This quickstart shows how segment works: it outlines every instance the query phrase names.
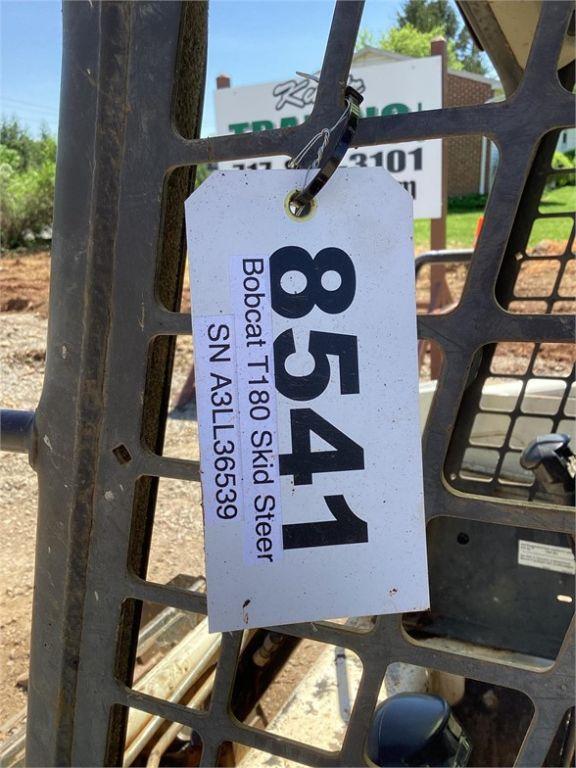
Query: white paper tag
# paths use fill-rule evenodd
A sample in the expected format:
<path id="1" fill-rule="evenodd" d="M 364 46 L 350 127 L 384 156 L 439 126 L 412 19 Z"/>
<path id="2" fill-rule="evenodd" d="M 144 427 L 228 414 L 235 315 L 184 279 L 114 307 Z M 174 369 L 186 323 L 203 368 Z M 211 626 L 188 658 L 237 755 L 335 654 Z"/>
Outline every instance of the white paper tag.
<path id="1" fill-rule="evenodd" d="M 285 211 L 286 197 L 303 183 L 305 171 L 214 172 L 185 203 L 191 278 L 196 379 L 205 524 L 209 625 L 212 632 L 340 617 L 422 610 L 429 606 L 422 485 L 411 198 L 383 169 L 339 169 L 322 191 L 311 217 L 296 220 Z"/>
<path id="2" fill-rule="evenodd" d="M 575 575 L 576 571 L 576 564 L 574 555 L 570 547 L 562 547 L 523 540 L 518 540 L 518 564 L 533 567 L 551 571 Z"/>

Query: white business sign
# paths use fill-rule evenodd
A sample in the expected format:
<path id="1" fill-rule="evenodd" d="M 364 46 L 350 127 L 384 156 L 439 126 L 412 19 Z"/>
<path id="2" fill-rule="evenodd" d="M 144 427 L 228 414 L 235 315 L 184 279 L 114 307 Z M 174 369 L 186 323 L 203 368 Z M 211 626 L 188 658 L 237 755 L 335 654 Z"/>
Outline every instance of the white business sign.
<path id="1" fill-rule="evenodd" d="M 217 134 L 241 133 L 300 125 L 311 113 L 318 83 L 310 79 L 296 76 L 283 82 L 220 89 L 215 92 Z M 364 97 L 360 115 L 368 117 L 382 116 L 442 108 L 441 56 L 391 62 L 353 68 L 348 82 Z M 414 218 L 439 218 L 441 213 L 442 140 L 429 140 L 418 142 L 388 144 L 349 150 L 342 163 L 342 167 L 377 167 L 386 169 L 414 198 Z M 221 169 L 260 169 L 285 168 L 286 158 L 276 156 L 218 163 Z"/>
<path id="2" fill-rule="evenodd" d="M 419 420 L 417 348 L 411 206 L 411 198 L 387 173 L 375 168 L 338 170 L 323 190 L 311 217 L 295 220 L 285 209 L 286 197 L 303 182 L 304 170 L 214 172 L 186 202 L 186 217 L 191 276 L 194 345 L 205 531 L 209 627 L 212 632 L 322 619 L 425 609 L 428 599 Z"/>

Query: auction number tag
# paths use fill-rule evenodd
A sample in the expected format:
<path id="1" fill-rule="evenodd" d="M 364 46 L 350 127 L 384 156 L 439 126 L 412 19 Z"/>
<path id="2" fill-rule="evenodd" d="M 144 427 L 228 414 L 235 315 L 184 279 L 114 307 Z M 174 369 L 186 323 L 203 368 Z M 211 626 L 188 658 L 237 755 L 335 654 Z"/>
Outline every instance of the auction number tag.
<path id="1" fill-rule="evenodd" d="M 409 194 L 379 169 L 341 169 L 333 176 L 307 218 L 295 219 L 285 204 L 291 192 L 303 185 L 304 171 L 215 172 L 187 199 L 186 208 L 205 534 L 209 623 L 211 632 L 341 617 L 421 610 L 429 606 L 422 488 L 411 200 Z"/>

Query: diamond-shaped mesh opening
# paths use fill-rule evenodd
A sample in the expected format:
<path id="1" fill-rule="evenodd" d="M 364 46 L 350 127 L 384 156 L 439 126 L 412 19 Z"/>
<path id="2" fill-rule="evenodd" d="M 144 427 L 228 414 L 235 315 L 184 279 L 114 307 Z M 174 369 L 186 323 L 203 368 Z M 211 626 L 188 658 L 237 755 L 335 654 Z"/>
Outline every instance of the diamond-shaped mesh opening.
<path id="1" fill-rule="evenodd" d="M 460 301 L 469 265 L 464 261 L 460 263 L 443 262 L 431 264 L 424 264 L 418 271 L 416 284 L 417 304 L 417 314 L 422 315 L 433 313 L 443 313 L 453 310 Z"/>
<path id="2" fill-rule="evenodd" d="M 289 636 L 270 632 L 262 638 L 258 636 L 247 649 L 246 658 L 240 661 L 232 701 L 232 713 L 250 727 L 269 732 L 320 749 L 332 752 L 340 749 L 359 686 L 362 673 L 362 665 L 357 655 L 348 649 L 328 645 L 308 639 L 299 641 Z M 286 654 L 286 662 L 277 672 L 257 701 L 253 701 L 253 692 L 243 691 L 237 682 L 245 678 L 247 664 L 251 664 L 260 669 L 261 677 L 266 677 L 266 668 L 272 653 Z M 251 710 L 245 701 L 250 696 Z M 258 674 L 253 685 L 259 686 Z"/>
<path id="3" fill-rule="evenodd" d="M 185 699 L 189 691 L 194 692 L 198 683 L 203 681 L 206 672 L 214 670 L 220 648 L 220 634 L 208 634 L 207 620 L 204 615 L 146 601 L 128 599 L 123 603 L 121 626 L 126 627 L 130 623 L 137 634 L 137 643 L 134 658 L 129 669 L 124 673 L 120 668 L 127 662 L 119 662 L 116 675 L 138 692 L 165 700 L 178 702 Z M 200 592 L 204 586 L 202 581 L 180 577 L 170 584 L 191 592 Z"/>
<path id="4" fill-rule="evenodd" d="M 117 704 L 114 714 L 115 719 L 126 718 L 127 725 L 122 753 L 124 766 L 139 766 L 153 768 L 160 766 L 196 766 L 200 764 L 203 746 L 199 731 L 191 725 L 175 720 L 164 718 L 136 707 L 122 707 Z M 199 704 L 198 709 L 203 709 L 206 700 L 201 689 L 199 694 L 191 694 L 185 705 Z M 185 714 L 181 720 L 186 719 Z"/>
<path id="5" fill-rule="evenodd" d="M 148 580 L 163 584 L 168 582 L 181 574 L 191 577 L 204 579 L 206 573 L 204 543 L 204 533 L 203 514 L 200 483 L 166 478 L 161 478 L 158 483 L 158 490 L 153 529 L 151 535 L 149 555 L 146 576 Z"/>
<path id="6" fill-rule="evenodd" d="M 240 4 L 214 4 L 209 15 L 207 70 L 209 74 L 204 103 L 203 137 L 230 134 L 258 133 L 275 128 L 295 126 L 304 122 L 301 113 L 303 107 L 308 117 L 314 103 L 317 84 L 314 80 L 297 75 L 297 70 L 318 75 L 323 50 L 327 43 L 333 8 L 328 4 L 320 4 L 308 15 L 306 26 L 302 31 L 299 44 L 294 45 L 294 18 L 290 3 L 279 3 L 272 6 L 252 1 Z M 246 97 L 234 98 L 236 88 L 256 83 L 262 84 L 260 92 L 272 97 L 271 110 L 254 110 Z M 251 30 L 259 39 L 259 56 L 255 58 L 253 41 L 247 34 L 238 38 L 238 28 Z M 243 165 L 262 162 L 266 159 L 252 157 L 248 160 L 237 158 L 229 164 Z M 272 93 L 278 87 L 277 97 Z"/>

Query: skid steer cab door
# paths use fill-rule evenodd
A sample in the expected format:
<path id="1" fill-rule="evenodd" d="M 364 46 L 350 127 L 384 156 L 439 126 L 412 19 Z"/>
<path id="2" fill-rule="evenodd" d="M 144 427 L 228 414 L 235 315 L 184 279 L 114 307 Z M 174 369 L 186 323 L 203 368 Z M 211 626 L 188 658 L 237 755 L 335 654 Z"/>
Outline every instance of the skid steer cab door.
<path id="1" fill-rule="evenodd" d="M 261 658 L 240 632 L 209 636 L 197 629 L 185 659 L 213 659 L 209 698 L 183 698 L 172 688 L 142 688 L 134 681 L 146 656 L 138 642 L 150 619 L 149 605 L 204 616 L 207 599 L 196 581 L 163 579 L 148 568 L 159 488 L 167 480 L 187 483 L 190 507 L 200 506 L 198 457 L 171 456 L 164 448 L 175 347 L 192 334 L 189 310 L 180 311 L 185 269 L 184 206 L 199 164 L 272 156 L 294 157 L 316 132 L 338 120 L 363 10 L 361 1 L 336 2 L 313 109 L 308 120 L 300 126 L 199 139 L 207 48 L 207 5 L 202 2 L 117 2 L 63 3 L 64 46 L 46 377 L 32 428 L 20 425 L 13 445 L 29 449 L 40 487 L 26 757 L 28 766 L 122 765 L 138 759 L 126 751 L 141 732 L 163 734 L 166 721 L 188 730 L 188 760 L 210 767 L 229 760 L 231 745 L 307 765 L 367 765 L 366 740 L 387 669 L 396 661 L 465 679 L 467 692 L 475 685 L 507 690 L 527 703 L 523 736 L 513 717 L 499 737 L 504 744 L 515 732 L 515 752 L 483 764 L 540 765 L 562 753 L 566 717 L 574 703 L 572 565 L 573 508 L 546 497 L 533 472 L 519 464 L 523 449 L 538 436 L 568 432 L 574 406 L 573 367 L 574 306 L 567 293 L 574 239 L 573 213 L 541 213 L 541 197 L 558 172 L 552 165 L 559 132 L 574 123 L 574 10 L 569 2 L 461 2 L 457 4 L 478 42 L 489 55 L 503 86 L 502 99 L 485 104 L 360 119 L 354 141 L 358 147 L 482 135 L 497 147 L 499 162 L 460 300 L 450 311 L 418 317 L 419 337 L 440 347 L 442 363 L 423 434 L 425 500 L 430 556 L 431 612 L 377 617 L 362 624 L 308 623 L 281 627 L 286 656 L 300 640 L 334 645 L 358 656 L 363 672 L 342 743 L 331 751 L 243 721 L 256 702 L 241 699 L 251 687 L 235 683 L 239 674 L 258 692 L 268 685 Z M 538 228 L 549 215 L 567 222 L 561 244 L 542 252 L 534 249 Z M 545 292 L 524 291 L 524 276 L 534 262 L 554 278 Z M 524 356 L 523 371 L 511 373 L 502 362 L 507 353 Z M 202 542 L 190 543 L 191 563 L 201 563 Z M 491 733 L 468 733 L 473 744 L 485 744 Z M 265 648 L 282 646 L 273 632 Z M 472 710 L 488 706 L 480 693 Z M 565 569 L 554 567 L 556 547 Z"/>

